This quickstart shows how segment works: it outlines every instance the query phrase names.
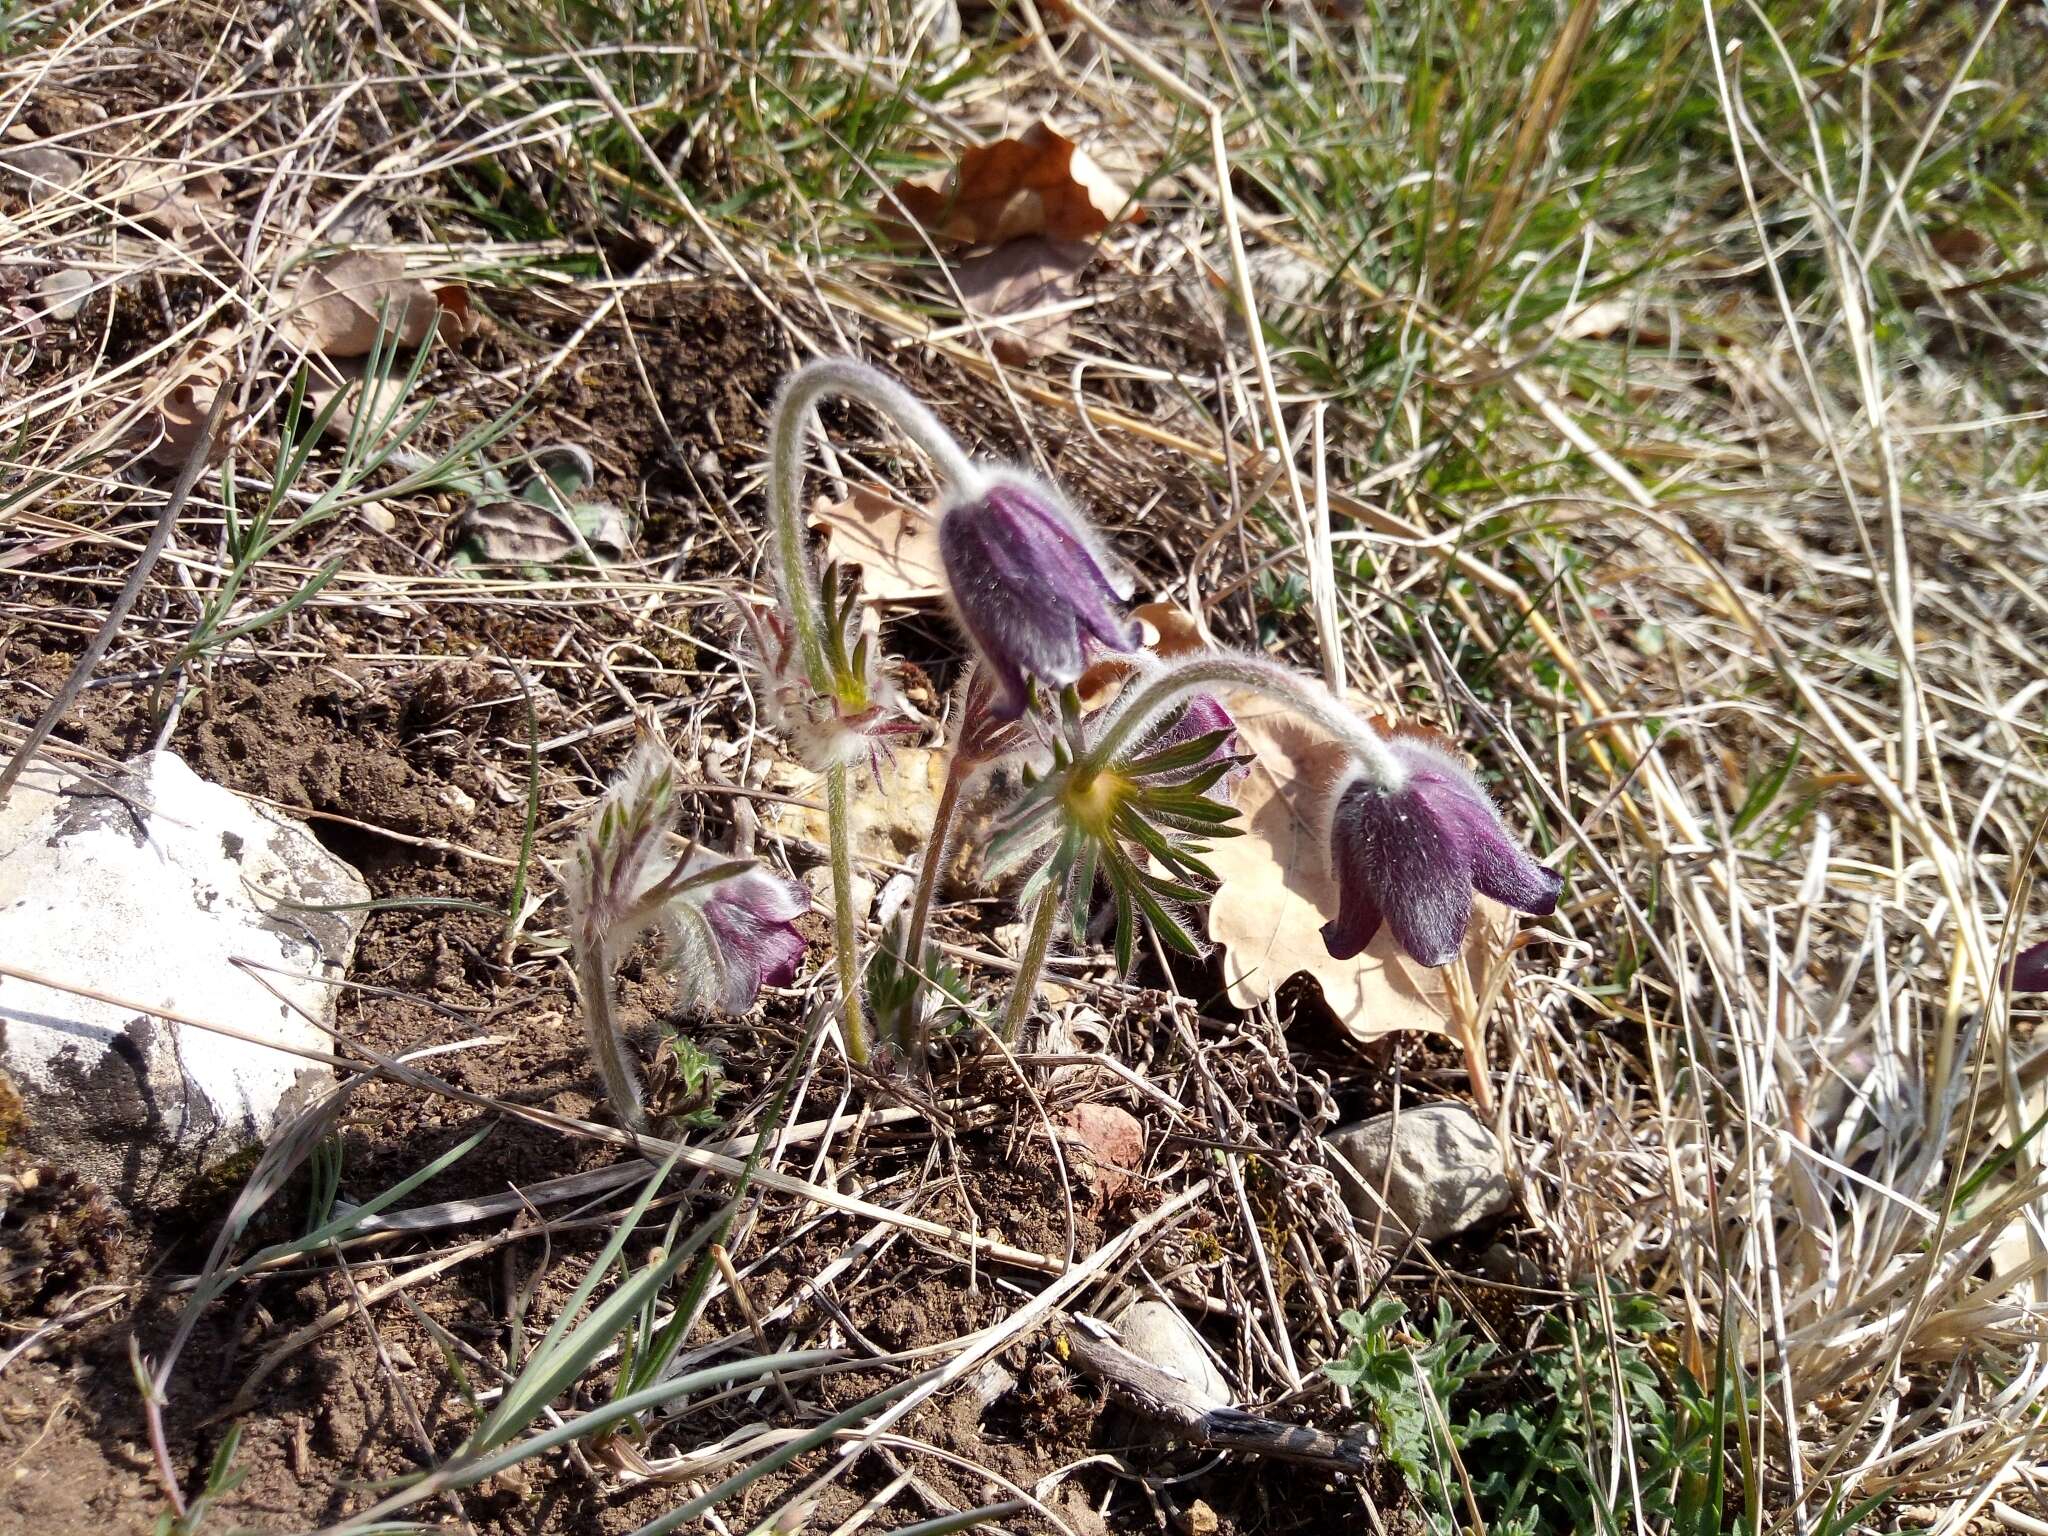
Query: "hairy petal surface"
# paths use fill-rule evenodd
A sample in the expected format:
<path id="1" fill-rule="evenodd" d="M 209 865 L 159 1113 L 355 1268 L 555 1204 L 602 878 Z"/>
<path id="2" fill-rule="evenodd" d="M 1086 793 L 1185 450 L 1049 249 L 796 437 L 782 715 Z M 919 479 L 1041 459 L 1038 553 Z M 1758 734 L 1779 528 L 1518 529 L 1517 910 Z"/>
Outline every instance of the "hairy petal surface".
<path id="1" fill-rule="evenodd" d="M 1014 477 L 992 479 L 975 498 L 954 504 L 943 513 L 939 525 L 940 551 L 956 615 L 986 662 L 998 692 L 993 714 L 999 720 L 1019 719 L 1027 706 L 1029 681 L 1035 678 L 1057 688 L 1078 681 L 1086 667 L 1088 644 L 1126 653 L 1140 644 L 1140 628 L 1122 612 L 1122 595 L 1106 570 L 1106 558 L 1081 520 L 1049 493 Z"/>
<path id="2" fill-rule="evenodd" d="M 1554 912 L 1563 880 L 1510 839 L 1493 805 L 1469 770 L 1449 754 L 1407 737 L 1395 737 L 1387 744 L 1406 770 L 1405 780 L 1391 789 L 1363 776 L 1355 777 L 1339 792 L 1332 810 L 1328 852 L 1339 889 L 1339 914 L 1322 929 L 1325 945 L 1333 959 L 1349 959 L 1363 950 L 1385 920 L 1406 954 L 1428 967 L 1446 965 L 1461 950 L 1470 920 L 1474 890 L 1532 916 Z"/>
<path id="3" fill-rule="evenodd" d="M 2048 940 L 2028 948 L 2017 955 L 2011 967 L 2009 984 L 2014 992 L 2048 992 Z"/>

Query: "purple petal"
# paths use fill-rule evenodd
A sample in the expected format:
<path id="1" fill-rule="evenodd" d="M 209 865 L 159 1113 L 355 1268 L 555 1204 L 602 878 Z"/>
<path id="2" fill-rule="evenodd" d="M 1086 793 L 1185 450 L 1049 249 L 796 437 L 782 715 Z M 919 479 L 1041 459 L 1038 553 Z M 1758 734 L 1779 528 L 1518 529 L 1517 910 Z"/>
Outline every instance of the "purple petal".
<path id="1" fill-rule="evenodd" d="M 1414 782 L 1390 793 L 1360 778 L 1341 793 L 1332 821 L 1331 854 L 1340 889 L 1340 913 L 1335 923 L 1324 928 L 1324 940 L 1334 959 L 1347 959 L 1361 950 L 1377 928 L 1370 915 L 1382 916 L 1405 952 L 1421 964 L 1439 967 L 1457 956 L 1471 916 L 1473 864 L 1469 836 L 1456 820 L 1439 816 Z"/>
<path id="2" fill-rule="evenodd" d="M 764 985 L 782 985 L 794 978 L 805 951 L 805 943 L 792 921 L 810 907 L 805 887 L 756 868 L 717 883 L 703 902 L 703 914 L 715 938 L 725 989 L 721 1001 L 729 1012 L 742 1012 L 750 1007 Z"/>
<path id="3" fill-rule="evenodd" d="M 956 613 L 1003 688 L 998 718 L 1015 719 L 1027 703 L 1022 679 L 1032 675 L 1060 688 L 1078 679 L 1087 666 L 1086 641 L 1128 652 L 1141 638 L 1137 625 L 1121 613 L 1121 599 L 1093 553 L 1079 525 L 1052 502 L 1015 483 L 999 480 L 973 501 L 956 504 L 943 514 L 939 528 L 940 549 Z"/>
<path id="4" fill-rule="evenodd" d="M 1332 867 L 1339 886 L 1339 910 L 1336 918 L 1324 924 L 1320 932 L 1326 949 L 1333 959 L 1348 960 L 1365 950 L 1382 924 L 1382 910 L 1368 889 L 1369 853 L 1358 846 L 1355 830 L 1345 816 L 1345 805 L 1353 791 L 1348 789 L 1339 803 L 1338 817 L 1332 828 Z"/>
<path id="5" fill-rule="evenodd" d="M 1417 774 L 1415 787 L 1441 820 L 1460 829 L 1471 858 L 1473 888 L 1492 899 L 1535 917 L 1553 914 L 1563 884 L 1562 875 L 1540 863 L 1510 839 L 1490 801 L 1467 775 L 1448 782 L 1428 773 Z"/>
<path id="6" fill-rule="evenodd" d="M 2009 987 L 2016 992 L 2048 992 L 2048 940 L 2024 950 L 2015 959 L 2009 972 Z"/>

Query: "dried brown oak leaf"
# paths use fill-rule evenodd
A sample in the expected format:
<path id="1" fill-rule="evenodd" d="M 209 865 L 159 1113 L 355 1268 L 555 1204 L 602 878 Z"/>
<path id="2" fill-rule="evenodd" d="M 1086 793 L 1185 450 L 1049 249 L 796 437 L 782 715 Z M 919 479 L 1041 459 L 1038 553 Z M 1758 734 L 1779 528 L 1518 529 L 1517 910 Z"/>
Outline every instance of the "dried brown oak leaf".
<path id="1" fill-rule="evenodd" d="M 149 166 L 133 169 L 109 195 L 119 208 L 137 221 L 174 237 L 214 227 L 229 216 L 226 179 L 216 171 L 195 172 L 175 166 Z"/>
<path id="2" fill-rule="evenodd" d="M 826 561 L 860 569 L 862 598 L 870 605 L 918 604 L 934 602 L 944 595 L 945 583 L 934 517 L 927 511 L 907 505 L 878 490 L 856 487 L 851 499 L 838 503 L 821 498 L 810 513 L 810 527 L 823 533 Z"/>
<path id="3" fill-rule="evenodd" d="M 1080 276 L 1094 258 L 1094 248 L 1086 243 L 1033 236 L 1007 242 L 991 251 L 961 260 L 952 272 L 968 314 L 986 327 L 992 351 L 999 360 L 1016 365 L 1057 351 L 1069 337 Z"/>
<path id="4" fill-rule="evenodd" d="M 476 323 L 466 291 L 456 284 L 434 287 L 406 275 L 403 258 L 395 253 L 351 252 L 307 268 L 297 282 L 281 328 L 293 340 L 334 360 L 366 356 L 376 347 L 380 324 L 398 346 L 415 347 L 436 331 L 444 340 L 455 341 L 473 332 Z"/>
<path id="5" fill-rule="evenodd" d="M 1344 751 L 1298 718 L 1254 695 L 1233 693 L 1222 700 L 1236 722 L 1242 751 L 1254 757 L 1234 794 L 1244 835 L 1215 842 L 1205 859 L 1220 881 L 1208 909 L 1208 935 L 1223 951 L 1224 976 L 1233 1005 L 1249 1009 L 1267 1000 L 1294 974 L 1312 976 L 1340 1025 L 1359 1043 L 1403 1029 L 1458 1033 L 1447 988 L 1448 971 L 1419 966 L 1401 951 L 1385 924 L 1362 954 L 1341 962 L 1329 956 L 1319 930 L 1337 912 L 1338 888 L 1326 854 L 1327 801 L 1344 769 Z M 1486 975 L 1505 953 L 1516 931 L 1511 913 L 1485 897 L 1478 897 L 1461 961 L 1470 971 L 1474 994 L 1483 995 Z"/>
<path id="6" fill-rule="evenodd" d="M 935 240 L 962 245 L 993 245 L 1038 234 L 1069 242 L 1093 238 L 1121 218 L 1143 217 L 1125 190 L 1087 154 L 1047 124 L 1039 123 L 1020 136 L 965 150 L 957 166 L 936 186 L 906 179 L 882 200 L 885 220 L 918 225 Z"/>

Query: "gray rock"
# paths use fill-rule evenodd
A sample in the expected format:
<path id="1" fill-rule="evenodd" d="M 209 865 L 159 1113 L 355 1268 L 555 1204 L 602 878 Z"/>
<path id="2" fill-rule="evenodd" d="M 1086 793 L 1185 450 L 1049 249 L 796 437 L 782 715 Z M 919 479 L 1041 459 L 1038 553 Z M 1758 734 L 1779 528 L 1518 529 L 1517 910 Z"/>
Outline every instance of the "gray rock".
<path id="1" fill-rule="evenodd" d="M 67 321 L 74 318 L 81 312 L 98 282 L 91 272 L 73 268 L 60 268 L 46 274 L 37 281 L 37 292 L 42 301 L 45 314 L 54 320 Z"/>
<path id="2" fill-rule="evenodd" d="M 1226 1378 L 1211 1358 L 1196 1331 L 1175 1307 L 1156 1300 L 1144 1299 L 1132 1303 L 1113 1321 L 1123 1348 L 1187 1382 L 1201 1395 L 1219 1405 L 1231 1405 L 1235 1398 Z"/>
<path id="3" fill-rule="evenodd" d="M 369 893 L 357 873 L 328 853 L 299 825 L 195 776 L 177 756 L 157 752 L 133 761 L 116 780 L 65 779 L 41 769 L 24 775 L 0 813 L 0 955 L 21 970 L 232 1028 L 254 1038 L 238 1039 L 11 977 L 0 976 L 0 1070 L 26 1109 L 28 1146 L 77 1168 L 129 1203 L 160 1205 L 176 1197 L 188 1179 L 257 1144 L 332 1078 L 331 1068 L 273 1047 L 327 1052 L 331 1041 L 313 1021 L 332 1022 L 335 980 L 345 973 Z M 357 911 L 316 910 L 352 903 Z"/>
<path id="4" fill-rule="evenodd" d="M 1456 1103 L 1436 1103 L 1394 1111 L 1332 1132 L 1326 1141 L 1332 1152 L 1346 1161 L 1374 1193 L 1384 1190 L 1386 1203 L 1397 1221 L 1426 1241 L 1459 1233 L 1505 1213 L 1513 1205 L 1514 1194 L 1504 1174 L 1501 1150 L 1491 1130 L 1466 1106 Z M 1347 1204 L 1365 1225 L 1386 1219 L 1377 1199 L 1348 1179 L 1340 1179 Z"/>

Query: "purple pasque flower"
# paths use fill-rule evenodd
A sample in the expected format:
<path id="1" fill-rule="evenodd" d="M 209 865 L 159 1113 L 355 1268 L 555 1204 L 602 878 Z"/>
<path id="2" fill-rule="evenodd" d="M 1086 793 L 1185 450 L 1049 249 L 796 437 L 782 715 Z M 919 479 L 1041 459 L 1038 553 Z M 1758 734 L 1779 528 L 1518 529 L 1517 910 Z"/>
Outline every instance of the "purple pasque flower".
<path id="1" fill-rule="evenodd" d="M 2019 953 L 2012 963 L 2008 976 L 2008 984 L 2013 992 L 2048 992 L 2048 941 L 2043 941 Z"/>
<path id="2" fill-rule="evenodd" d="M 1086 668 L 1089 643 L 1120 653 L 1136 649 L 1141 639 L 1140 627 L 1122 611 L 1130 589 L 1111 577 L 1112 563 L 1088 524 L 1050 489 L 1009 471 L 985 472 L 977 491 L 943 511 L 937 533 L 954 612 L 988 665 L 998 690 L 995 718 L 1015 721 L 1026 711 L 1032 678 L 1059 689 L 1077 681 Z"/>
<path id="3" fill-rule="evenodd" d="M 1338 916 L 1321 929 L 1326 949 L 1334 959 L 1349 959 L 1365 949 L 1384 920 L 1405 953 L 1425 966 L 1444 966 L 1459 954 L 1471 916 L 1474 890 L 1532 916 L 1553 913 L 1563 883 L 1560 874 L 1539 863 L 1511 840 L 1487 794 L 1460 759 L 1409 734 L 1385 738 L 1387 753 L 1402 775 L 1392 784 L 1364 771 L 1343 784 L 1334 798 L 1328 848 L 1340 895 Z"/>
<path id="4" fill-rule="evenodd" d="M 795 978 L 807 945 L 794 923 L 811 907 L 807 889 L 750 861 L 729 861 L 697 849 L 685 861 L 677 899 L 663 912 L 684 1008 L 713 1006 L 734 1014 L 748 1011 L 764 986 L 784 986 Z"/>

